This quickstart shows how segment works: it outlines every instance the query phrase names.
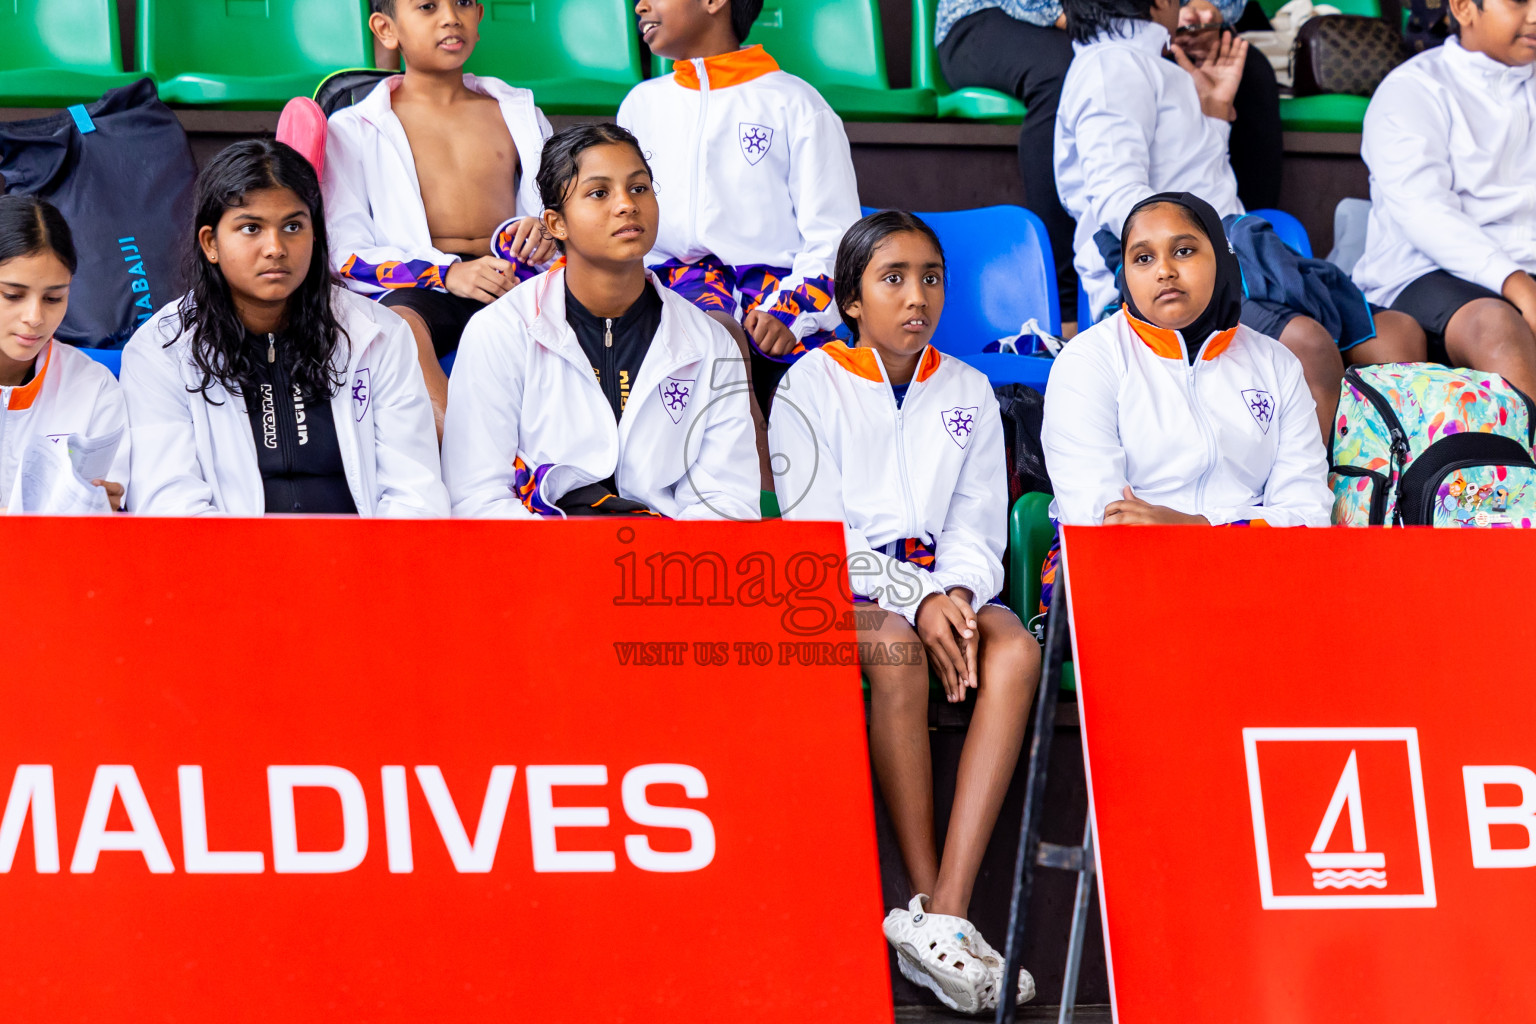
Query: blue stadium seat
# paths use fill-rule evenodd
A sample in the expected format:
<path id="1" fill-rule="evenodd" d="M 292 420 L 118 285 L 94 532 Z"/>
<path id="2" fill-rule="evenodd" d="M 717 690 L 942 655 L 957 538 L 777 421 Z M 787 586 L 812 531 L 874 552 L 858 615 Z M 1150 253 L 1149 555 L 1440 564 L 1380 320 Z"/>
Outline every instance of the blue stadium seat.
<path id="1" fill-rule="evenodd" d="M 1311 259 L 1314 255 L 1307 231 L 1300 221 L 1292 215 L 1277 209 L 1258 209 L 1249 212 L 1268 221 L 1283 242 L 1304 257 Z M 1078 331 L 1086 329 L 1093 321 L 1090 313 L 1087 296 L 1081 280 L 1079 280 L 1078 293 Z"/>
<path id="2" fill-rule="evenodd" d="M 1281 240 L 1304 257 L 1311 259 L 1314 255 L 1306 229 L 1296 217 L 1283 211 L 1275 209 L 1257 209 L 1249 212 L 1269 221 Z"/>
<path id="3" fill-rule="evenodd" d="M 949 269 L 944 310 L 933 343 L 941 351 L 956 356 L 986 373 L 994 384 L 1021 382 L 1043 391 L 1052 359 L 981 351 L 988 343 L 1017 334 L 1031 317 L 1052 334 L 1060 335 L 1061 321 L 1052 249 L 1043 224 L 1035 214 L 1019 206 L 1002 205 L 969 210 L 916 214 L 933 228 L 944 248 Z"/>
<path id="4" fill-rule="evenodd" d="M 83 348 L 79 350 L 106 367 L 113 373 L 114 377 L 120 376 L 122 351 L 118 349 Z"/>

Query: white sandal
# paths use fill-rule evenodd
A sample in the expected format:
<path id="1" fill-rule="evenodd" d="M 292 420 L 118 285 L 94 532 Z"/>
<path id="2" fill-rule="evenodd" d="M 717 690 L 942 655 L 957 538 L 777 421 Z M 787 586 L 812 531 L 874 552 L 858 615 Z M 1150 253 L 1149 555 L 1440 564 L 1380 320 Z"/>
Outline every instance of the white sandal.
<path id="1" fill-rule="evenodd" d="M 996 1006 L 998 988 L 1003 964 L 967 920 L 949 915 L 930 914 L 924 910 L 925 894 L 915 895 L 907 908 L 896 908 L 890 911 L 884 922 L 884 934 L 896 950 L 899 970 L 907 979 L 930 990 L 948 1007 L 961 1013 L 977 1013 Z"/>
<path id="2" fill-rule="evenodd" d="M 972 926 L 972 944 L 982 955 L 984 962 L 995 962 L 994 976 L 995 981 L 993 1001 L 982 1008 L 987 1010 L 994 1009 L 1003 984 L 1003 972 L 1006 966 L 1005 958 L 988 944 L 978 931 Z M 1021 966 L 1019 971 L 1016 1004 L 1021 1005 L 1032 1000 L 1036 994 L 1036 986 L 1032 975 Z"/>

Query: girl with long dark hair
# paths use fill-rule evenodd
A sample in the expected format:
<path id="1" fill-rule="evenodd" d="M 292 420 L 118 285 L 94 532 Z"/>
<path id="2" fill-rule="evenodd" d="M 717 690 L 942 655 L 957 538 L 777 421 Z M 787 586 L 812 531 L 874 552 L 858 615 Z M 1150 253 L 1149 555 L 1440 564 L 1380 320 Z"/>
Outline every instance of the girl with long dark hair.
<path id="1" fill-rule="evenodd" d="M 857 603 L 860 660 L 870 687 L 869 742 L 875 774 L 890 814 L 914 896 L 908 905 L 890 910 L 883 927 L 904 977 L 931 990 L 951 1009 L 972 1013 L 994 1009 L 1006 984 L 1003 959 L 967 918 L 974 884 L 1017 760 L 1040 666 L 1039 649 L 1016 614 L 996 600 L 1002 588 L 1008 512 L 1004 443 L 997 401 L 985 375 L 931 346 L 945 298 L 945 259 L 938 239 L 927 223 L 908 213 L 885 211 L 855 222 L 841 241 L 835 266 L 835 301 L 855 344 L 831 341 L 791 366 L 772 405 L 769 434 L 783 518 L 845 523 L 849 588 Z M 928 719 L 930 671 L 939 676 L 951 704 L 975 699 L 941 855 L 936 840 Z M 1034 979 L 1022 970 L 1014 983 L 1021 1002 L 1033 997 Z"/>
<path id="2" fill-rule="evenodd" d="M 19 467 L 27 449 L 44 437 L 57 444 L 75 433 L 94 440 L 125 430 L 108 478 L 92 481 L 102 491 L 100 509 L 121 507 L 129 467 L 126 408 L 120 386 L 106 368 L 53 336 L 65 318 L 77 257 L 68 225 L 57 209 L 37 197 L 18 194 L 0 197 L 0 511 L 53 512 L 51 508 L 22 508 Z"/>
<path id="3" fill-rule="evenodd" d="M 137 332 L 124 351 L 122 375 L 134 444 L 130 507 L 146 515 L 299 513 L 402 517 L 447 515 L 431 409 L 409 329 L 397 315 L 334 284 L 329 270 L 323 204 L 316 174 L 304 158 L 283 143 L 255 140 L 234 144 L 215 157 L 199 176 L 194 238 L 188 257 L 189 294 L 161 311 Z"/>

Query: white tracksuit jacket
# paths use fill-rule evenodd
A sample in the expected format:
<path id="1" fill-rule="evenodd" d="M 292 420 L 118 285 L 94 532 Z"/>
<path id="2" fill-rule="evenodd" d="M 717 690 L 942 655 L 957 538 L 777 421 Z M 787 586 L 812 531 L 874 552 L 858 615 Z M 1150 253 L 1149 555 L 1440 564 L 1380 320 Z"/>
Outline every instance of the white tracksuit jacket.
<path id="1" fill-rule="evenodd" d="M 121 387 L 109 370 L 72 346 L 54 340 L 38 355 L 38 371 L 27 385 L 0 388 L 0 509 L 18 509 L 20 498 L 20 483 L 17 473 L 21 457 L 35 438 L 42 435 L 61 443 L 73 433 L 96 439 L 128 424 L 127 410 Z M 130 438 L 125 432 L 107 479 L 126 486 L 129 482 Z"/>
<path id="2" fill-rule="evenodd" d="M 851 591 L 915 622 L 918 607 L 926 597 L 960 585 L 971 590 L 976 611 L 1002 590 L 1008 507 L 1005 449 L 998 404 L 986 376 L 957 359 L 927 347 L 899 409 L 878 351 L 834 341 L 806 355 L 788 370 L 775 396 L 769 432 L 781 512 L 786 520 L 830 520 L 844 524 Z M 932 571 L 898 560 L 882 549 L 905 539 L 919 539 L 935 553 Z"/>
<path id="3" fill-rule="evenodd" d="M 1536 69 L 1511 67 L 1465 49 L 1453 35 L 1441 46 L 1417 55 L 1391 72 L 1374 93 L 1364 121 L 1362 156 L 1371 171 L 1371 208 L 1365 250 L 1352 276 L 1371 302 L 1390 306 L 1406 285 L 1437 268 L 1500 293 L 1503 282 L 1518 269 L 1536 272 Z"/>
<path id="4" fill-rule="evenodd" d="M 769 312 L 786 296 L 801 310 L 788 325 L 797 338 L 838 327 L 840 319 L 830 300 L 820 312 L 810 310 L 806 286 L 829 296 L 837 249 L 844 233 L 861 215 L 851 152 L 842 122 L 812 85 L 785 72 L 757 45 L 728 54 L 679 63 L 673 74 L 639 83 L 622 102 L 616 120 L 637 136 L 652 167 L 662 216 L 655 247 L 647 259 L 650 266 L 671 259 L 691 263 L 710 253 L 729 266 L 760 265 L 790 269 L 775 293 L 765 296 L 759 308 Z"/>
<path id="5" fill-rule="evenodd" d="M 1076 219 L 1074 264 L 1085 285 L 1095 312 L 1117 299 L 1113 275 L 1107 269 L 1093 236 L 1106 228 L 1118 239 L 1131 208 L 1147 196 L 1164 191 L 1188 191 L 1209 202 L 1220 217 L 1244 213 L 1228 154 L 1230 123 L 1204 115 L 1191 75 L 1161 55 L 1171 40 L 1165 28 L 1150 21 L 1127 20 L 1118 23 L 1122 34 L 1102 34 L 1087 44 L 1073 43 L 1074 57 L 1063 84 L 1055 128 L 1054 159 L 1058 194 L 1066 210 Z"/>
<path id="6" fill-rule="evenodd" d="M 328 123 L 323 191 L 332 265 L 351 289 L 367 295 L 385 292 L 384 279 L 398 287 L 412 287 L 411 281 L 435 282 L 439 288 L 448 267 L 460 259 L 433 247 L 412 149 L 401 122 L 392 110 L 391 95 L 404 79 L 397 75 L 381 82 L 362 101 L 333 115 Z M 528 89 L 512 87 L 494 78 L 464 75 L 465 86 L 497 100 L 518 153 L 520 178 L 516 193 L 516 216 L 535 216 L 543 212 L 536 181 L 544 141 L 553 131 Z"/>
<path id="7" fill-rule="evenodd" d="M 265 496 L 254 437 L 244 401 L 214 381 L 205 396 L 187 391 L 201 382 L 190 355 L 190 335 L 178 335 L 177 304 L 173 302 L 137 331 L 123 352 L 122 375 L 134 448 L 128 495 L 129 509 L 143 515 L 182 516 L 213 514 L 263 516 Z M 449 505 L 440 474 L 434 418 L 417 359 L 416 345 L 406 324 L 391 311 L 337 286 L 332 292 L 336 313 L 349 341 L 338 345 L 333 359 L 345 382 L 330 402 L 348 485 L 361 517 L 446 517 Z"/>
<path id="8" fill-rule="evenodd" d="M 672 519 L 760 519 L 760 475 L 745 369 L 740 350 L 724 328 L 650 276 L 663 301 L 660 325 L 636 376 L 629 399 L 617 423 L 591 365 L 565 315 L 565 269 L 560 265 L 523 283 L 474 316 L 466 327 L 450 383 L 441 453 L 454 516 L 531 518 L 536 504 L 553 513 L 556 500 L 576 488 L 614 476 L 620 494 Z M 516 486 L 519 461 L 541 481 L 525 503 Z"/>
<path id="9" fill-rule="evenodd" d="M 1102 524 L 1106 505 L 1121 498 L 1127 484 L 1142 501 L 1205 517 L 1214 525 L 1260 520 L 1271 526 L 1328 526 L 1333 499 L 1326 483 L 1328 468 L 1313 401 L 1306 386 L 1299 360 L 1279 343 L 1244 326 L 1211 335 L 1191 366 L 1181 334 L 1134 321 L 1124 309 L 1074 338 L 1057 359 L 1046 395 L 1042 436 L 1047 468 L 1055 493 L 1051 515 L 1065 525 Z"/>

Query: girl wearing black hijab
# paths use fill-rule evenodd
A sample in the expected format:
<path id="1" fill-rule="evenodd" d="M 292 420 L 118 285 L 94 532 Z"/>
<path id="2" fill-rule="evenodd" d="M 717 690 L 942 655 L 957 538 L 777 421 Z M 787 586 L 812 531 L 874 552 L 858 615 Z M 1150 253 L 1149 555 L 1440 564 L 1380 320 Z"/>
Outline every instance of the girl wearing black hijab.
<path id="1" fill-rule="evenodd" d="M 1280 343 L 1239 323 L 1244 293 L 1242 272 L 1213 207 L 1189 193 L 1160 193 L 1134 206 L 1121 232 L 1124 308 L 1072 340 L 1055 362 L 1045 404 L 1043 438 L 1047 467 L 1056 494 L 1051 514 L 1059 523 L 1120 525 L 1159 524 L 1328 526 L 1331 508 L 1325 454 L 1314 404 L 1297 358 Z"/>

